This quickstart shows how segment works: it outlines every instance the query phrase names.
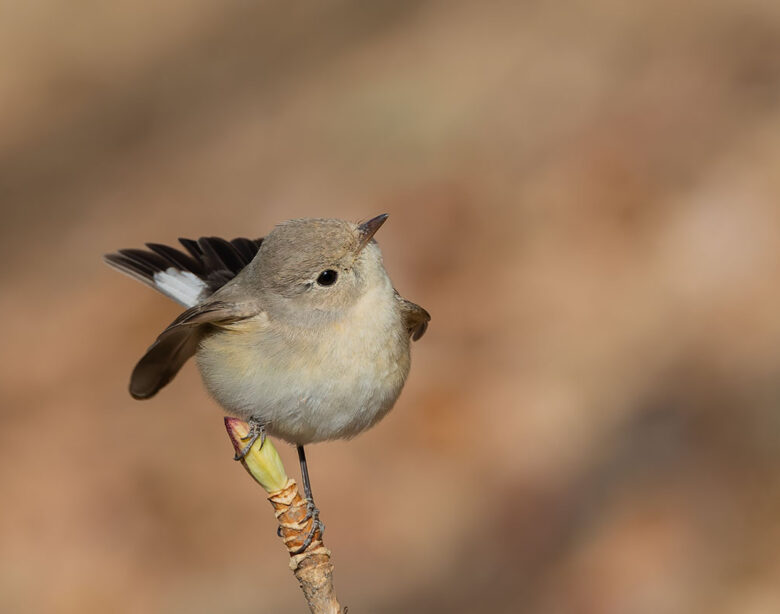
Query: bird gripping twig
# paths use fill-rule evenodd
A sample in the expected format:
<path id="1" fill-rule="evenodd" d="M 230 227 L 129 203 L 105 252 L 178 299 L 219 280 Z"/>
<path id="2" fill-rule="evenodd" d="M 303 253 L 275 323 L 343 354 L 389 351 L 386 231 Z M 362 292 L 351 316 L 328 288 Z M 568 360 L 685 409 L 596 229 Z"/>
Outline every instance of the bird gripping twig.
<path id="1" fill-rule="evenodd" d="M 274 508 L 279 527 L 279 532 L 290 554 L 290 566 L 297 579 L 312 614 L 340 614 L 344 611 L 336 599 L 333 583 L 333 565 L 330 560 L 330 551 L 323 546 L 321 533 L 316 529 L 312 542 L 301 552 L 295 553 L 300 549 L 311 529 L 314 519 L 308 511 L 306 502 L 298 491 L 295 480 L 288 478 L 278 453 L 269 438 L 263 444 L 259 438 L 241 460 L 245 469 L 268 493 L 268 498 Z M 237 453 L 243 446 L 242 439 L 249 435 L 249 425 L 237 418 L 225 417 L 225 427 Z"/>

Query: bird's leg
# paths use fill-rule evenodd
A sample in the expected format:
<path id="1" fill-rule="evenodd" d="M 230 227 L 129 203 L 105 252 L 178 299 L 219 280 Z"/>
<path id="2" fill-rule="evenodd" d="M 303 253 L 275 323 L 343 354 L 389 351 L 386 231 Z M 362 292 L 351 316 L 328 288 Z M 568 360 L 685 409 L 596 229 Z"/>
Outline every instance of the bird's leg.
<path id="1" fill-rule="evenodd" d="M 262 448 L 266 438 L 265 425 L 253 417 L 248 420 L 249 427 L 249 431 L 246 436 L 241 437 L 241 441 L 247 441 L 248 443 L 234 456 L 234 460 L 242 460 L 247 454 L 259 437 L 261 441 L 260 448 Z"/>
<path id="2" fill-rule="evenodd" d="M 319 511 L 314 503 L 311 488 L 304 449 L 302 445 L 298 445 L 297 449 L 301 470 L 305 499 L 307 503 L 307 514 L 303 521 L 312 519 L 312 523 L 311 528 L 302 546 L 292 554 L 299 554 L 308 548 L 312 541 L 317 530 L 319 530 L 321 535 L 324 531 L 325 527 L 319 518 Z"/>

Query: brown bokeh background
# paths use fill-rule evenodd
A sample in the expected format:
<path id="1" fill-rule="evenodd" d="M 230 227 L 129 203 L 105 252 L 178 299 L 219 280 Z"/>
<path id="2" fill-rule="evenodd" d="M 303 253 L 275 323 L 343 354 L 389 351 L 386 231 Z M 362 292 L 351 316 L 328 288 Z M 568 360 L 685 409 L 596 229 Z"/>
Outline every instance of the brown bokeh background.
<path id="1" fill-rule="evenodd" d="M 378 238 L 397 289 L 432 312 L 432 326 L 414 349 L 412 375 L 395 409 L 378 427 L 352 441 L 311 446 L 312 479 L 336 565 L 337 592 L 351 612 L 644 613 L 763 613 L 780 611 L 780 3 L 772 0 L 541 3 L 420 1 L 242 2 L 107 3 L 7 3 L 0 11 L 0 241 L 3 329 L 0 380 L 0 612 L 301 612 L 305 609 L 262 493 L 233 461 L 220 416 L 191 365 L 155 399 L 133 402 L 125 390 L 133 362 L 180 309 L 165 299 L 103 266 L 100 255 L 114 249 L 199 235 L 260 236 L 282 219 L 303 216 L 358 218 L 391 213 Z M 297 476 L 294 449 L 280 445 L 288 470 Z"/>

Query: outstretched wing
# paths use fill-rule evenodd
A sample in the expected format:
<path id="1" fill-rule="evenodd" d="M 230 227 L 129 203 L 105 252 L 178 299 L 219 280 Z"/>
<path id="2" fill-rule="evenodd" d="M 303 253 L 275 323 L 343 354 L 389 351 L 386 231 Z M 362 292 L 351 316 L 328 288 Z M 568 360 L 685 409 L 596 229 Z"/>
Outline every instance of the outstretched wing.
<path id="1" fill-rule="evenodd" d="M 423 308 L 416 304 L 402 297 L 396 292 L 395 296 L 399 304 L 403 320 L 410 336 L 415 341 L 420 339 L 426 331 L 431 317 L 429 313 Z"/>
<path id="2" fill-rule="evenodd" d="M 193 307 L 184 312 L 163 331 L 137 364 L 131 376 L 130 393 L 135 399 L 144 399 L 152 397 L 176 375 L 183 365 L 196 351 L 200 340 L 210 327 L 233 323 L 255 315 L 261 310 L 252 303 L 237 303 L 214 300 Z"/>
<path id="3" fill-rule="evenodd" d="M 162 244 L 146 243 L 147 249 L 122 249 L 104 256 L 105 261 L 111 266 L 153 288 L 186 307 L 191 307 L 206 299 L 239 273 L 256 256 L 263 239 L 236 238 L 229 241 L 218 237 L 202 237 L 196 241 L 184 238 L 178 239 L 187 252 Z"/>

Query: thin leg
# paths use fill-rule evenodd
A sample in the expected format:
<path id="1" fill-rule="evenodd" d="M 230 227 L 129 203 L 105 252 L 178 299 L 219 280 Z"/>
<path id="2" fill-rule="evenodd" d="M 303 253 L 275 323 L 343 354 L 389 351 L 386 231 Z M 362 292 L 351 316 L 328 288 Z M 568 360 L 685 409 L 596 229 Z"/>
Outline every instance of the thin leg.
<path id="1" fill-rule="evenodd" d="M 263 446 L 266 438 L 265 425 L 254 418 L 250 418 L 248 422 L 250 428 L 248 434 L 240 439 L 249 442 L 234 456 L 234 460 L 242 460 L 247 454 L 259 437 L 261 441 L 260 448 Z"/>
<path id="2" fill-rule="evenodd" d="M 297 449 L 301 471 L 304 489 L 305 498 L 308 500 L 313 500 L 310 482 L 304 448 L 302 445 L 298 445 Z"/>
<path id="3" fill-rule="evenodd" d="M 319 529 L 321 535 L 324 531 L 324 525 L 319 518 L 319 511 L 314 502 L 309 478 L 304 448 L 298 444 L 297 449 L 301 471 L 305 497 L 307 504 L 307 515 L 305 519 L 312 519 L 312 523 L 311 528 L 303 544 L 294 554 L 299 554 L 308 548 L 313 539 L 315 532 Z"/>

